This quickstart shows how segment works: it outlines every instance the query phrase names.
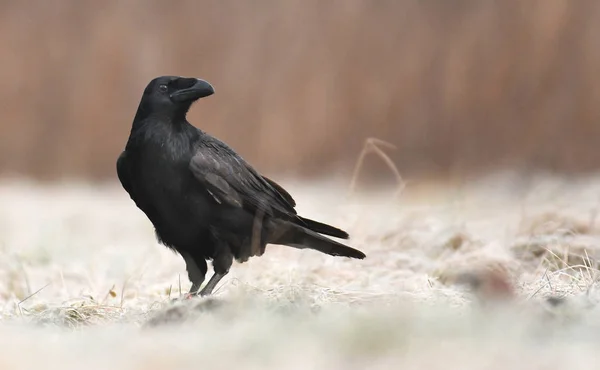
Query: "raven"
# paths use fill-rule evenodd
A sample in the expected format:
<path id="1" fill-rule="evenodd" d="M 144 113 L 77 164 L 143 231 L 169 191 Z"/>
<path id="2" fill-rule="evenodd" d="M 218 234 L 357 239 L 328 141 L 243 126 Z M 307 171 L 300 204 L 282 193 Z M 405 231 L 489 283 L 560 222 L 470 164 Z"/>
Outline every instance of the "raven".
<path id="1" fill-rule="evenodd" d="M 154 226 L 157 240 L 183 257 L 192 286 L 188 295 L 210 295 L 218 282 L 228 273 L 234 258 L 241 263 L 247 261 L 250 256 L 262 256 L 267 244 L 279 244 L 301 249 L 309 248 L 334 256 L 341 256 L 364 259 L 365 253 L 319 235 L 323 234 L 343 239 L 350 238 L 345 231 L 298 215 L 295 209 L 296 203 L 290 194 L 274 181 L 260 174 L 226 144 L 190 124 L 186 117 L 191 105 L 199 99 L 215 94 L 211 84 L 201 79 L 172 76 L 163 76 L 152 79 L 145 89 L 133 121 L 126 147 L 117 159 L 117 174 L 122 185 L 138 208 L 142 210 Z M 212 260 L 214 275 L 200 292 L 207 271 L 207 260 Z"/>

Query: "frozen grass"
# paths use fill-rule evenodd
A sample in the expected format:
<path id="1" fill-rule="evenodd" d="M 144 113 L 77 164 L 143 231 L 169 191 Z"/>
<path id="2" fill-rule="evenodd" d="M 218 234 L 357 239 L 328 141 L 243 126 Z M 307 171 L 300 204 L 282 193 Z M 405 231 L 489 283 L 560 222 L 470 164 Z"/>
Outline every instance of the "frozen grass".
<path id="1" fill-rule="evenodd" d="M 394 198 L 395 188 L 365 193 L 358 182 L 355 194 L 347 196 L 347 183 L 281 181 L 295 195 L 300 213 L 337 225 L 351 232 L 351 244 L 367 253 L 365 261 L 350 260 L 270 245 L 264 256 L 236 265 L 218 287 L 214 298 L 174 303 L 170 301 L 190 288 L 182 259 L 156 243 L 151 225 L 118 185 L 95 186 L 71 183 L 50 187 L 5 180 L 0 187 L 0 369 L 56 368 L 61 369 L 132 369 L 263 368 L 282 369 L 335 368 L 340 369 L 377 368 L 477 369 L 594 368 L 600 358 L 596 343 L 600 340 L 600 316 L 595 285 L 600 257 L 600 222 L 597 217 L 600 202 L 600 177 L 574 179 L 538 178 L 527 181 L 503 173 L 458 186 L 408 182 L 399 196 Z"/>

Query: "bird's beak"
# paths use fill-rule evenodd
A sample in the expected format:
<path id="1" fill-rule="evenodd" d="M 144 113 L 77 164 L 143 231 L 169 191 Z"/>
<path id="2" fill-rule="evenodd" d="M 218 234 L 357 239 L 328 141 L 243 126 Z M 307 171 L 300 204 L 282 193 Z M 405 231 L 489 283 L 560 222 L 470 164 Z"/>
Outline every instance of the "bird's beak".
<path id="1" fill-rule="evenodd" d="M 182 79 L 181 83 L 188 85 L 193 84 L 191 87 L 180 89 L 174 92 L 170 96 L 171 100 L 177 102 L 194 101 L 198 99 L 212 95 L 215 91 L 212 85 L 206 81 L 199 79 L 193 78 L 188 79 Z"/>

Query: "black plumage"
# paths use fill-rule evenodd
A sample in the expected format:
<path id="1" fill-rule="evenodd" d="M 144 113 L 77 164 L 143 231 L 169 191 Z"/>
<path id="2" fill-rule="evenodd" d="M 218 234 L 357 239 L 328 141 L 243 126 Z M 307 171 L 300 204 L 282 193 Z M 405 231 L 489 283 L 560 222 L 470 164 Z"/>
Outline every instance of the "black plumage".
<path id="1" fill-rule="evenodd" d="M 122 185 L 135 203 L 147 216 L 154 226 L 158 241 L 181 254 L 185 261 L 189 278 L 192 283 L 190 293 L 211 294 L 216 284 L 229 270 L 234 258 L 241 263 L 250 257 L 263 255 L 267 243 L 314 249 L 327 254 L 363 259 L 365 255 L 357 250 L 325 237 L 319 234 L 348 239 L 348 233 L 335 227 L 299 216 L 294 208 L 296 204 L 291 195 L 273 180 L 261 175 L 227 145 L 190 124 L 185 117 L 192 104 L 199 99 L 214 94 L 214 89 L 208 82 L 194 78 L 164 76 L 153 79 L 145 89 L 135 116 L 126 147 L 117 160 L 117 172 Z M 213 260 L 214 275 L 199 293 L 207 271 L 207 260 Z"/>

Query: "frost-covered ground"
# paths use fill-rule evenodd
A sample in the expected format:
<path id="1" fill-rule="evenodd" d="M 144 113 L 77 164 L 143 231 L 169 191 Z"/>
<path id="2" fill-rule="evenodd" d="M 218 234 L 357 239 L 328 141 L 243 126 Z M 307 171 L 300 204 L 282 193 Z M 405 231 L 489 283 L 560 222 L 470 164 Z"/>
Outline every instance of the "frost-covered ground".
<path id="1" fill-rule="evenodd" d="M 367 253 L 366 260 L 351 260 L 271 245 L 263 257 L 232 266 L 231 273 L 217 286 L 215 297 L 176 303 L 170 301 L 190 288 L 182 259 L 156 243 L 150 223 L 118 185 L 95 186 L 71 183 L 52 187 L 6 180 L 0 184 L 0 369 L 111 369 L 285 368 L 294 369 L 325 368 L 339 369 L 378 368 L 476 369 L 595 368 L 600 356 L 600 313 L 595 304 L 600 298 L 595 288 L 600 257 L 600 176 L 574 179 L 538 178 L 527 181 L 502 174 L 466 184 L 441 186 L 410 181 L 397 199 L 392 189 L 347 196 L 345 183 L 280 181 L 295 196 L 300 214 L 342 227 L 351 233 L 351 245 Z"/>

